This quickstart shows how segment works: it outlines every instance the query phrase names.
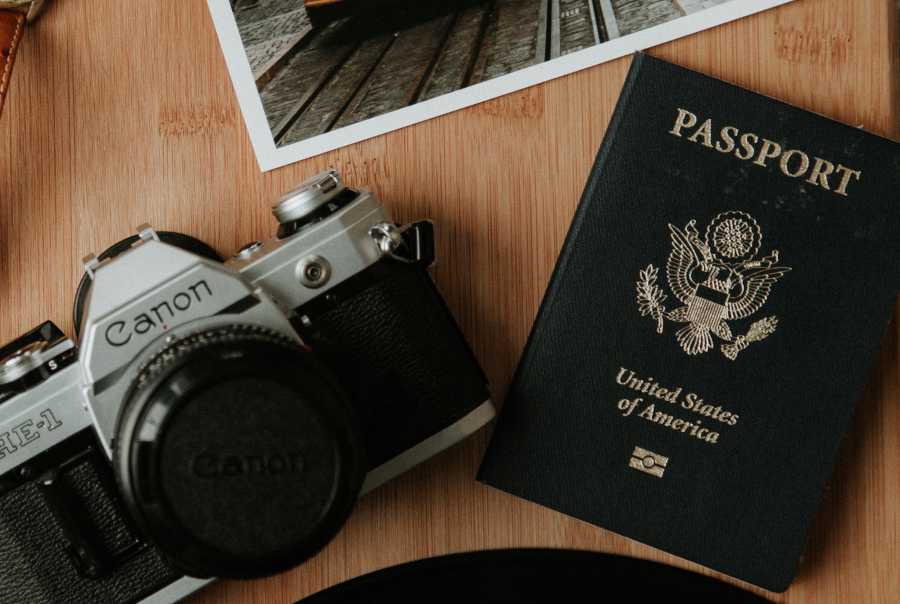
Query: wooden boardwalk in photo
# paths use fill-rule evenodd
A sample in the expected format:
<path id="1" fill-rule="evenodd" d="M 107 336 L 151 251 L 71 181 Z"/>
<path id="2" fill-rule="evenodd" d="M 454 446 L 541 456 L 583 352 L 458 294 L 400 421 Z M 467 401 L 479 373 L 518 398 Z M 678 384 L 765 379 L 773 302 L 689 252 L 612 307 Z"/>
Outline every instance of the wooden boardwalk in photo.
<path id="1" fill-rule="evenodd" d="M 701 10 L 728 0 L 457 0 L 453 2 L 409 2 L 411 8 L 367 19 L 344 19 L 313 29 L 299 0 L 236 0 L 235 15 L 276 145 L 286 145 L 482 82 Z"/>

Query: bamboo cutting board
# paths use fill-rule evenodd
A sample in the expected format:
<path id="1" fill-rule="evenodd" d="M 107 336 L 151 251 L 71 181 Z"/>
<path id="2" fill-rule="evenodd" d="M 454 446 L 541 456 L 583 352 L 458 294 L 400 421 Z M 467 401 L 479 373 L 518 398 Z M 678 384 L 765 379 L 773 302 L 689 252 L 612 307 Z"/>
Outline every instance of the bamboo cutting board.
<path id="1" fill-rule="evenodd" d="M 83 255 L 100 251 L 144 222 L 198 236 L 225 252 L 275 231 L 268 206 L 283 191 L 313 172 L 334 165 L 352 185 L 370 184 L 400 220 L 429 217 L 437 221 L 439 264 L 434 274 L 502 400 L 631 60 L 616 61 L 266 174 L 257 167 L 204 2 L 159 2 L 55 1 L 20 49 L 13 90 L 0 125 L 0 337 L 3 343 L 48 318 L 71 333 L 71 305 Z M 194 599 L 198 602 L 289 602 L 368 571 L 423 557 L 475 549 L 537 546 L 588 549 L 648 558 L 715 575 L 695 565 L 476 483 L 473 478 L 490 433 L 486 431 L 366 497 L 340 536 L 319 555 L 292 573 L 251 583 L 218 583 Z M 896 0 L 797 0 L 792 4 L 659 47 L 652 54 L 886 136 L 900 139 L 900 61 Z M 784 595 L 765 594 L 778 602 L 900 602 L 900 326 L 894 316 L 816 521 L 798 579 Z"/>

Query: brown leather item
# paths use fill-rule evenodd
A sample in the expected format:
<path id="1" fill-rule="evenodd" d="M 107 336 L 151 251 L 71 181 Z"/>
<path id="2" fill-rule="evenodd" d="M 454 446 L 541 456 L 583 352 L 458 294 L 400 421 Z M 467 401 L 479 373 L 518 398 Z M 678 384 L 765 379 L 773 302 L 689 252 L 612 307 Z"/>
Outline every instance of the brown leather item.
<path id="1" fill-rule="evenodd" d="M 26 15 L 20 12 L 8 10 L 0 10 L 0 113 L 2 113 L 3 106 L 9 84 L 14 61 L 18 46 L 25 28 Z"/>

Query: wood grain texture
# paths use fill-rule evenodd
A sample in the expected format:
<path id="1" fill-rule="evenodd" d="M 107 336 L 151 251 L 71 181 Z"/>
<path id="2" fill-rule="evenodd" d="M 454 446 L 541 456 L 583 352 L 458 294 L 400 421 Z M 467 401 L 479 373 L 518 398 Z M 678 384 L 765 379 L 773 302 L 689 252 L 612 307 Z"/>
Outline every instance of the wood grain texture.
<path id="1" fill-rule="evenodd" d="M 23 41 L 13 89 L 0 125 L 0 341 L 6 341 L 47 318 L 71 332 L 71 302 L 80 271 L 79 259 L 131 233 L 142 222 L 199 236 L 225 252 L 274 231 L 269 202 L 301 178 L 328 166 L 338 167 L 351 184 L 369 183 L 401 220 L 431 216 L 438 225 L 440 263 L 434 274 L 502 399 L 631 60 L 613 62 L 266 174 L 258 170 L 204 1 L 180 2 L 176 13 L 166 2 L 55 2 Z M 285 603 L 362 573 L 410 560 L 449 552 L 515 546 L 554 546 L 597 550 L 654 559 L 714 575 L 698 566 L 476 483 L 473 478 L 490 433 L 486 431 L 365 498 L 342 534 L 319 555 L 296 571 L 254 583 L 218 583 L 195 598 L 195 602 Z M 654 54 L 880 134 L 899 138 L 898 50 L 896 0 L 798 0 L 792 4 L 656 48 Z M 814 528 L 799 577 L 786 594 L 768 596 L 789 603 L 900 602 L 900 350 L 897 318 L 889 328 Z"/>

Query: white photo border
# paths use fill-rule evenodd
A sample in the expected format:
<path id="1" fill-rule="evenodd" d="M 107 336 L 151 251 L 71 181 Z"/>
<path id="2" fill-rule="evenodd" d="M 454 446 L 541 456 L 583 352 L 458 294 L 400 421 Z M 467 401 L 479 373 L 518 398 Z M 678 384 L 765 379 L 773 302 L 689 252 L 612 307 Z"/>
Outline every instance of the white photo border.
<path id="1" fill-rule="evenodd" d="M 563 56 L 530 66 L 502 76 L 396 110 L 332 131 L 280 147 L 275 144 L 229 0 L 207 0 L 209 8 L 237 97 L 260 168 L 264 172 L 408 126 L 605 62 L 787 3 L 793 0 L 734 0 Z"/>

